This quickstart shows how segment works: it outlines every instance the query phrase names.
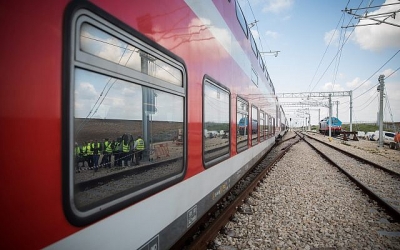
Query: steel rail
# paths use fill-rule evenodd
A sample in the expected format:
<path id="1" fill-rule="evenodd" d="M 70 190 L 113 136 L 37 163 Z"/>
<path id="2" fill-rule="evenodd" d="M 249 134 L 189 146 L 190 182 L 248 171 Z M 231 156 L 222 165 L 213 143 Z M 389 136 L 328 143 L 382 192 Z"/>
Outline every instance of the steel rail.
<path id="1" fill-rule="evenodd" d="M 342 149 L 336 147 L 328 143 L 317 139 L 305 134 L 308 138 L 315 140 L 338 151 L 342 153 L 358 160 L 359 161 L 369 164 L 386 172 L 395 176 L 400 177 L 400 173 L 394 171 L 386 168 L 378 164 L 363 158 L 357 155 L 355 155 L 349 152 Z"/>
<path id="2" fill-rule="evenodd" d="M 333 165 L 336 167 L 343 173 L 359 187 L 373 199 L 379 203 L 395 220 L 400 221 L 400 212 L 397 208 L 386 202 L 384 198 L 381 197 L 368 187 L 341 167 L 334 161 L 328 156 L 318 149 L 313 145 L 309 142 L 303 138 L 303 140 L 319 154 Z M 324 144 L 324 143 L 320 141 L 310 137 L 312 139 Z M 352 157 L 355 156 L 351 154 L 348 156 Z M 358 161 L 359 156 L 355 157 Z M 336 149 L 338 148 L 334 147 L 332 148 Z M 376 164 L 372 164 L 370 165 L 374 165 Z M 337 150 L 340 151 L 341 153 L 341 150 Z"/>
<path id="3" fill-rule="evenodd" d="M 292 146 L 301 140 L 301 136 L 298 140 L 292 143 L 283 150 L 273 159 L 271 163 L 266 166 L 262 172 L 258 174 L 248 186 L 236 197 L 234 201 L 230 203 L 212 223 L 199 235 L 197 237 L 188 247 L 190 249 L 202 250 L 207 249 L 208 244 L 216 237 L 221 229 L 228 223 L 230 219 L 237 211 L 238 207 L 240 207 L 251 194 L 262 181 L 275 163 L 282 158 L 285 154 L 290 148 Z M 257 166 L 262 164 L 268 154 L 252 167 L 253 170 Z M 182 242 L 185 242 L 185 237 L 173 247 L 176 247 L 182 249 Z M 229 196 L 230 191 L 235 187 L 232 187 L 227 193 Z M 245 178 L 249 175 L 247 174 L 242 178 Z M 291 138 L 295 138 L 295 136 Z"/>

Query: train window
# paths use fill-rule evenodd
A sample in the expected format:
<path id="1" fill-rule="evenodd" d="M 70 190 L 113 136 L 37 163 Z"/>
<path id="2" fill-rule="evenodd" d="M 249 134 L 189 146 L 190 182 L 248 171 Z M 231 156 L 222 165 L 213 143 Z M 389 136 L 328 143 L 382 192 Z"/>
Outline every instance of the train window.
<path id="1" fill-rule="evenodd" d="M 260 137 L 260 141 L 264 141 L 265 139 L 266 131 L 265 114 L 263 111 L 260 111 Z"/>
<path id="2" fill-rule="evenodd" d="M 178 69 L 167 63 L 161 59 L 153 55 L 144 49 L 134 44 L 126 42 L 87 23 L 83 23 L 81 27 L 80 42 L 80 49 L 85 52 L 107 60 L 119 65 L 141 72 L 168 82 L 181 87 L 183 83 L 182 78 L 182 72 Z"/>
<path id="3" fill-rule="evenodd" d="M 258 54 L 257 55 L 258 51 L 257 46 L 253 36 L 250 32 L 249 36 L 250 34 L 250 39 L 251 47 L 256 58 L 257 58 Z"/>
<path id="4" fill-rule="evenodd" d="M 272 118 L 269 114 L 268 117 L 268 136 L 269 138 L 272 134 L 272 121 L 273 123 Z"/>
<path id="5" fill-rule="evenodd" d="M 242 25 L 241 26 L 246 37 L 248 37 L 248 27 L 247 22 L 244 16 L 240 6 L 237 0 L 236 3 L 236 15 L 240 25 Z"/>
<path id="6" fill-rule="evenodd" d="M 249 103 L 244 100 L 238 97 L 237 100 L 237 136 L 236 134 L 237 142 L 237 152 L 240 152 L 248 148 L 248 140 L 249 132 L 248 134 L 249 128 L 248 124 L 249 116 Z"/>
<path id="7" fill-rule="evenodd" d="M 254 68 L 252 68 L 252 72 L 251 77 L 252 82 L 257 86 L 258 86 L 258 76 Z"/>
<path id="8" fill-rule="evenodd" d="M 276 130 L 276 126 L 275 123 L 276 125 L 275 121 L 276 122 L 275 118 L 272 118 L 271 122 L 272 124 L 272 132 L 271 130 L 272 135 L 275 135 Z"/>
<path id="9" fill-rule="evenodd" d="M 205 77 L 203 87 L 203 129 L 204 133 L 203 138 L 203 158 L 205 166 L 208 167 L 229 157 L 230 153 L 230 99 L 230 94 L 228 90 L 209 77 Z"/>
<path id="10" fill-rule="evenodd" d="M 254 106 L 253 105 L 251 110 L 252 112 L 252 125 L 251 123 L 252 138 L 251 136 L 252 145 L 256 145 L 258 142 L 258 135 L 259 125 L 258 112 L 258 108 Z"/>
<path id="11" fill-rule="evenodd" d="M 64 186 L 65 204 L 67 216 L 72 224 L 79 226 L 90 223 L 115 211 L 155 193 L 183 179 L 185 171 L 186 147 L 185 138 L 186 76 L 184 63 L 170 52 L 144 37 L 134 30 L 121 30 L 121 26 L 107 21 L 116 19 L 103 14 L 102 19 L 87 9 L 94 8 L 89 3 L 89 8 L 71 12 L 69 31 L 71 35 L 69 47 L 72 55 L 66 54 L 68 58 L 66 79 L 64 79 L 65 92 L 63 101 L 65 122 L 63 130 L 64 152 L 63 178 L 68 186 Z"/>
<path id="12" fill-rule="evenodd" d="M 259 62 L 260 66 L 263 71 L 265 70 L 265 65 L 262 58 L 261 54 L 259 54 Z"/>

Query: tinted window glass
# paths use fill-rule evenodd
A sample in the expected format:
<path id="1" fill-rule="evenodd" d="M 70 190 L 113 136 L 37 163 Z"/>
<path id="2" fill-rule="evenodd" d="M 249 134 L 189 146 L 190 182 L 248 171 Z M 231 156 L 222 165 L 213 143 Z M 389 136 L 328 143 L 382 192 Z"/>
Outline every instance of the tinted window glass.
<path id="1" fill-rule="evenodd" d="M 259 127 L 258 120 L 258 108 L 254 106 L 252 106 L 252 122 L 251 126 L 252 136 L 252 145 L 256 145 L 258 142 L 258 125 Z"/>
<path id="2" fill-rule="evenodd" d="M 77 172 L 74 179 L 75 185 L 75 203 L 78 209 L 85 210 L 111 197 L 115 198 L 124 194 L 128 191 L 135 192 L 155 181 L 159 181 L 169 176 L 178 174 L 183 171 L 183 140 L 179 137 L 183 132 L 184 98 L 111 77 L 81 69 L 76 69 L 75 73 L 74 118 L 74 136 L 76 155 L 75 167 Z M 144 145 L 141 147 L 137 145 L 140 136 Z M 101 178 L 102 185 L 94 184 Z M 170 152 L 168 153 L 161 151 L 160 147 Z"/>
<path id="3" fill-rule="evenodd" d="M 258 76 L 255 70 L 252 68 L 252 72 L 251 77 L 252 82 L 257 86 L 258 86 Z"/>
<path id="4" fill-rule="evenodd" d="M 260 141 L 264 141 L 265 139 L 266 132 L 265 119 L 265 113 L 261 111 L 260 114 Z"/>
<path id="5" fill-rule="evenodd" d="M 251 47 L 253 51 L 253 52 L 257 59 L 258 53 L 257 53 L 258 51 L 257 46 L 253 36 L 250 32 L 250 37 Z"/>
<path id="6" fill-rule="evenodd" d="M 229 124 L 230 116 L 230 95 L 228 91 L 210 80 L 206 79 L 204 82 L 204 92 L 203 103 L 204 107 L 203 112 L 203 127 L 204 131 L 203 142 L 203 149 L 204 161 L 206 165 L 213 160 L 228 156 L 229 158 L 229 147 L 230 143 L 229 140 L 230 128 Z"/>
<path id="7" fill-rule="evenodd" d="M 121 39 L 107 33 L 87 23 L 83 23 L 81 28 L 80 41 L 80 49 L 83 51 L 125 67 L 144 73 L 163 80 L 175 85 L 182 86 L 182 72 L 178 69 L 144 50 L 138 46 L 133 45 L 126 42 Z"/>
<path id="8" fill-rule="evenodd" d="M 248 28 L 247 23 L 243 14 L 240 6 L 236 0 L 236 15 L 239 22 L 242 28 L 244 33 L 245 33 L 246 37 L 248 36 Z"/>
<path id="9" fill-rule="evenodd" d="M 185 171 L 185 120 L 186 94 L 185 69 L 182 61 L 170 52 L 158 46 L 151 46 L 155 42 L 145 39 L 134 30 L 126 31 L 105 20 L 107 15 L 101 18 L 86 9 L 80 9 L 71 15 L 71 27 L 65 30 L 71 33 L 68 48 L 72 54 L 66 55 L 66 76 L 63 82 L 63 160 L 63 186 L 65 211 L 70 222 L 75 225 L 85 225 L 134 203 L 183 179 Z"/>
<path id="10" fill-rule="evenodd" d="M 249 128 L 248 124 L 249 114 L 249 107 L 248 102 L 247 102 L 240 98 L 237 98 L 237 151 L 241 151 L 248 148 L 248 144 Z"/>

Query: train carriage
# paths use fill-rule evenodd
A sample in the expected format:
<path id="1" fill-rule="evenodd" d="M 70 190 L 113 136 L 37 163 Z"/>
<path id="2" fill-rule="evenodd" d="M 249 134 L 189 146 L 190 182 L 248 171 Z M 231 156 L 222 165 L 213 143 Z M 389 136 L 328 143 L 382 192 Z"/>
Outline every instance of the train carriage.
<path id="1" fill-rule="evenodd" d="M 91 1 L 5 1 L 1 3 L 3 39 L 1 53 L 3 83 L 0 87 L 2 138 L 2 188 L 0 192 L 3 203 L 1 218 L 2 248 L 29 249 L 168 249 L 274 145 L 276 137 L 285 133 L 287 121 L 275 95 L 275 89 L 260 53 L 237 1 L 208 0 L 116 1 L 95 0 Z M 240 119 L 254 121 L 250 126 L 251 133 L 238 133 Z M 203 135 L 205 131 L 224 131 L 211 138 Z"/>

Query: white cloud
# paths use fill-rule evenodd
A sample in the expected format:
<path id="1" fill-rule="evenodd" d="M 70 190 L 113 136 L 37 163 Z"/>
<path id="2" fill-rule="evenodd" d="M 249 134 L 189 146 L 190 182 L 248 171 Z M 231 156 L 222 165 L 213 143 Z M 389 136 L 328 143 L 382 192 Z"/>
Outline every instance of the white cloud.
<path id="1" fill-rule="evenodd" d="M 329 83 L 325 83 L 323 87 L 322 86 L 322 90 L 325 92 L 336 91 L 345 91 L 345 89 L 339 84 L 334 84 L 331 82 L 327 82 Z"/>
<path id="2" fill-rule="evenodd" d="M 366 81 L 362 80 L 358 77 L 357 77 L 351 81 L 346 83 L 346 86 L 351 89 L 353 89 L 359 87 L 361 85 L 362 88 L 365 88 L 370 86 L 370 81 Z"/>
<path id="3" fill-rule="evenodd" d="M 265 32 L 265 35 L 268 37 L 270 37 L 274 39 L 278 38 L 278 36 L 279 36 L 277 32 L 271 31 L 270 32 L 269 30 Z"/>
<path id="4" fill-rule="evenodd" d="M 75 89 L 75 94 L 82 98 L 89 99 L 96 99 L 98 96 L 98 94 L 95 88 L 92 83 L 86 82 L 81 82 L 78 86 L 76 90 Z"/>
<path id="5" fill-rule="evenodd" d="M 377 25 L 359 26 L 355 28 L 354 37 L 354 41 L 359 44 L 361 48 L 365 50 L 378 51 L 387 48 L 400 48 L 400 28 L 392 25 L 386 24 L 381 24 Z M 385 6 L 375 11 L 368 13 L 368 17 L 369 16 L 381 13 L 393 12 L 398 11 L 399 5 L 392 5 L 390 6 Z M 400 26 L 400 18 L 396 18 L 390 17 L 386 21 Z M 371 24 L 372 23 L 377 23 L 376 21 L 370 20 L 360 20 L 359 25 Z M 385 4 L 395 3 L 399 2 L 396 0 L 386 0 Z M 375 19 L 379 20 L 383 20 L 385 17 L 376 17 Z M 398 15 L 399 13 L 395 13 Z"/>
<path id="6" fill-rule="evenodd" d="M 348 36 L 352 33 L 350 31 L 346 31 L 345 36 L 343 39 L 343 34 L 340 32 L 344 30 L 338 30 L 334 29 L 329 31 L 324 34 L 324 41 L 327 46 L 329 44 L 335 46 L 339 46 L 340 37 L 342 36 L 341 43 L 342 43 L 347 40 Z"/>
<path id="7" fill-rule="evenodd" d="M 395 71 L 392 69 L 387 69 L 383 71 L 382 74 L 386 76 L 384 77 L 388 77 L 390 75 L 392 77 L 397 75 L 398 73 L 399 72 L 392 73 Z"/>
<path id="8" fill-rule="evenodd" d="M 329 44 L 338 46 L 339 36 L 339 32 L 335 29 L 332 30 L 327 32 L 326 32 L 324 36 L 324 41 L 327 46 Z"/>
<path id="9" fill-rule="evenodd" d="M 263 9 L 263 12 L 268 12 L 279 13 L 284 10 L 288 9 L 292 7 L 294 3 L 294 0 L 268 0 L 266 4 Z"/>

